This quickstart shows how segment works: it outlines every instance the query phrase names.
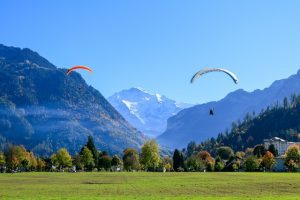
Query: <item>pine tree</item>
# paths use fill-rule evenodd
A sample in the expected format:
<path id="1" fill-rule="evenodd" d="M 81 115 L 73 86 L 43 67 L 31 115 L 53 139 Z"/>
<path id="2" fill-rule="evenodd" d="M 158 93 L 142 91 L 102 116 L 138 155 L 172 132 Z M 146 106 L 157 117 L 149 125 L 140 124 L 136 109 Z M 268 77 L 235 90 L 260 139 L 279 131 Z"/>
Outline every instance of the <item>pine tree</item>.
<path id="1" fill-rule="evenodd" d="M 193 154 L 196 149 L 196 143 L 197 142 L 193 141 L 189 143 L 187 147 L 187 157 L 189 157 Z"/>
<path id="2" fill-rule="evenodd" d="M 86 147 L 91 151 L 93 156 L 96 167 L 98 164 L 98 159 L 99 155 L 98 157 L 98 152 L 96 147 L 94 143 L 93 137 L 91 136 L 92 135 L 88 136 L 88 139 Z"/>
<path id="3" fill-rule="evenodd" d="M 179 171 L 181 167 L 182 169 L 183 167 L 183 156 L 181 152 L 177 149 L 175 149 L 173 156 L 173 167 L 175 171 Z"/>
<path id="4" fill-rule="evenodd" d="M 85 146 L 81 155 L 81 161 L 85 169 L 86 168 L 87 170 L 91 170 L 93 169 L 95 165 L 93 156 L 91 151 L 86 147 Z"/>

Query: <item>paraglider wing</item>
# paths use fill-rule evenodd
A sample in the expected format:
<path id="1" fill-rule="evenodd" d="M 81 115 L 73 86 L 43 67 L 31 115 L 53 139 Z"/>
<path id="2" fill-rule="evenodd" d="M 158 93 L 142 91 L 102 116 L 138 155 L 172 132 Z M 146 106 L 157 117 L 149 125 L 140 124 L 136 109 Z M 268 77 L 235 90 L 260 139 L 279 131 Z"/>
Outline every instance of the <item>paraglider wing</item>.
<path id="1" fill-rule="evenodd" d="M 192 83 L 194 83 L 195 80 L 204 74 L 211 72 L 223 72 L 230 76 L 236 85 L 238 83 L 238 79 L 236 75 L 228 70 L 227 69 L 217 68 L 208 68 L 203 70 L 202 70 L 198 72 L 192 77 L 191 82 Z"/>
<path id="2" fill-rule="evenodd" d="M 90 72 L 92 72 L 92 69 L 88 68 L 90 67 L 84 66 L 75 66 L 71 68 L 67 71 L 66 75 L 68 75 L 73 71 L 77 69 L 82 69 L 86 70 Z"/>

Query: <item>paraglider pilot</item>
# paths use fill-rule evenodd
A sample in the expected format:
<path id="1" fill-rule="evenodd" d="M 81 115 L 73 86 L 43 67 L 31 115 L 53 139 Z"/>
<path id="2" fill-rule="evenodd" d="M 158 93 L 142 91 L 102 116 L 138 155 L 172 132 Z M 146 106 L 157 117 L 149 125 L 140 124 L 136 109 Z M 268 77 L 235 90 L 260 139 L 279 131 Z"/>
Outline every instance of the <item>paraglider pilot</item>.
<path id="1" fill-rule="evenodd" d="M 214 111 L 212 107 L 209 112 L 209 115 L 214 115 Z"/>

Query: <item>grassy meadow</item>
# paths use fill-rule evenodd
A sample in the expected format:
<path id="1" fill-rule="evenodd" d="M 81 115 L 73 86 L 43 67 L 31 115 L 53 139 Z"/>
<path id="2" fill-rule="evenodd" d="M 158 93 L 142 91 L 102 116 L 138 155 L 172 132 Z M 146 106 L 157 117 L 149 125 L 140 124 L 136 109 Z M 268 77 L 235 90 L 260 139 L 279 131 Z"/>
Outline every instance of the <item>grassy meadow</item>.
<path id="1" fill-rule="evenodd" d="M 129 199 L 218 199 L 224 200 L 235 199 L 259 199 L 272 200 L 285 199 L 287 200 L 300 199 L 300 173 L 292 174 L 294 173 L 150 173 L 140 172 L 132 173 L 123 172 L 121 173 L 28 173 L 6 174 L 0 174 L 0 199 L 31 199 L 47 200 L 54 199 Z"/>

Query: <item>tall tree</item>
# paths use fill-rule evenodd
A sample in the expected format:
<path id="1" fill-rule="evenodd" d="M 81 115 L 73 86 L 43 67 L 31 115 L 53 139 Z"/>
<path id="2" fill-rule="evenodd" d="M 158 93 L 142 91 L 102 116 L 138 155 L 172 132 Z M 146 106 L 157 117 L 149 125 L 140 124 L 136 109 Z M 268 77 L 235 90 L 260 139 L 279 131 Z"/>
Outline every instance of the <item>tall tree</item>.
<path id="1" fill-rule="evenodd" d="M 173 167 L 175 171 L 180 171 L 184 166 L 183 156 L 181 152 L 177 149 L 175 149 L 173 156 Z"/>
<path id="2" fill-rule="evenodd" d="M 5 161 L 5 157 L 3 153 L 1 151 L 0 153 L 0 173 L 3 173 L 6 162 Z"/>
<path id="3" fill-rule="evenodd" d="M 158 145 L 155 140 L 149 140 L 151 141 L 146 141 L 142 147 L 141 151 L 140 162 L 145 169 L 146 170 L 148 170 L 150 167 L 153 170 L 158 167 L 160 160 L 159 149 Z"/>
<path id="4" fill-rule="evenodd" d="M 80 160 L 84 167 L 84 169 L 86 169 L 90 171 L 95 167 L 95 164 L 92 152 L 90 150 L 88 147 L 84 147 L 84 148 L 81 155 L 80 156 Z"/>
<path id="5" fill-rule="evenodd" d="M 196 146 L 197 148 L 196 143 L 197 142 L 193 141 L 189 143 L 187 147 L 187 157 L 190 157 L 196 150 Z"/>
<path id="6" fill-rule="evenodd" d="M 51 156 L 51 160 L 53 164 L 60 168 L 60 170 L 64 169 L 66 167 L 71 167 L 72 165 L 72 159 L 69 153 L 66 148 L 62 148 L 58 150 L 56 154 L 54 154 Z"/>
<path id="7" fill-rule="evenodd" d="M 293 145 L 289 147 L 285 155 L 285 165 L 288 167 L 289 171 L 297 171 L 299 169 L 300 165 L 300 149 L 298 145 Z"/>
<path id="8" fill-rule="evenodd" d="M 285 109 L 288 108 L 288 100 L 286 96 L 283 101 L 283 105 Z"/>
<path id="9" fill-rule="evenodd" d="M 173 168 L 173 161 L 171 157 L 167 156 L 166 156 L 162 158 L 161 163 L 162 161 L 162 165 L 166 170 L 167 171 L 171 171 Z"/>
<path id="10" fill-rule="evenodd" d="M 81 156 L 80 154 L 76 154 L 73 158 L 73 166 L 77 167 L 75 168 L 79 170 L 84 170 L 84 165 L 81 160 Z M 80 153 L 82 154 L 84 149 L 85 148 L 83 148 Z"/>
<path id="11" fill-rule="evenodd" d="M 41 158 L 37 158 L 37 170 L 40 171 L 44 171 L 46 166 L 46 162 L 42 159 Z"/>
<path id="12" fill-rule="evenodd" d="M 91 152 L 93 156 L 95 164 L 96 166 L 98 163 L 98 158 L 99 156 L 96 146 L 95 146 L 93 137 L 90 135 L 88 137 L 87 145 L 86 145 L 87 147 Z"/>
<path id="13" fill-rule="evenodd" d="M 266 150 L 264 146 L 265 145 L 260 144 L 258 145 L 257 145 L 254 147 L 253 154 L 255 156 L 258 158 L 259 158 L 263 157 L 266 152 Z"/>
<path id="14" fill-rule="evenodd" d="M 128 171 L 137 170 L 140 168 L 139 161 L 139 156 L 136 150 L 132 148 L 128 148 L 123 151 L 123 161 L 124 169 Z"/>
<path id="15" fill-rule="evenodd" d="M 99 156 L 98 163 L 98 167 L 99 169 L 103 169 L 107 171 L 111 168 L 111 161 L 112 161 L 111 157 L 107 154 L 102 154 Z"/>
<path id="16" fill-rule="evenodd" d="M 28 162 L 28 166 L 27 170 L 32 171 L 34 171 L 37 167 L 37 159 L 33 153 L 34 152 L 27 152 L 26 155 Z"/>
<path id="17" fill-rule="evenodd" d="M 209 171 L 213 171 L 214 170 L 214 166 L 215 164 L 214 160 L 209 153 L 210 152 L 204 151 L 200 151 L 202 152 L 199 152 L 197 156 L 202 160 L 205 166 L 205 169 Z"/>
<path id="18" fill-rule="evenodd" d="M 121 167 L 122 163 L 122 161 L 119 157 L 118 155 L 114 155 L 111 161 L 111 165 L 114 167 Z"/>
<path id="19" fill-rule="evenodd" d="M 27 167 L 28 161 L 26 158 L 27 151 L 26 150 L 23 145 L 19 146 L 10 146 L 7 152 L 6 153 L 5 158 L 6 156 L 6 161 L 7 167 L 11 170 L 16 170 L 22 167 Z"/>
<path id="20" fill-rule="evenodd" d="M 215 162 L 215 170 L 218 171 L 222 171 L 224 169 L 225 165 L 222 159 L 218 156 L 217 155 Z"/>
<path id="21" fill-rule="evenodd" d="M 267 151 L 263 157 L 262 160 L 262 164 L 267 170 L 271 171 L 272 169 L 275 164 L 275 159 L 273 154 L 269 151 Z"/>

